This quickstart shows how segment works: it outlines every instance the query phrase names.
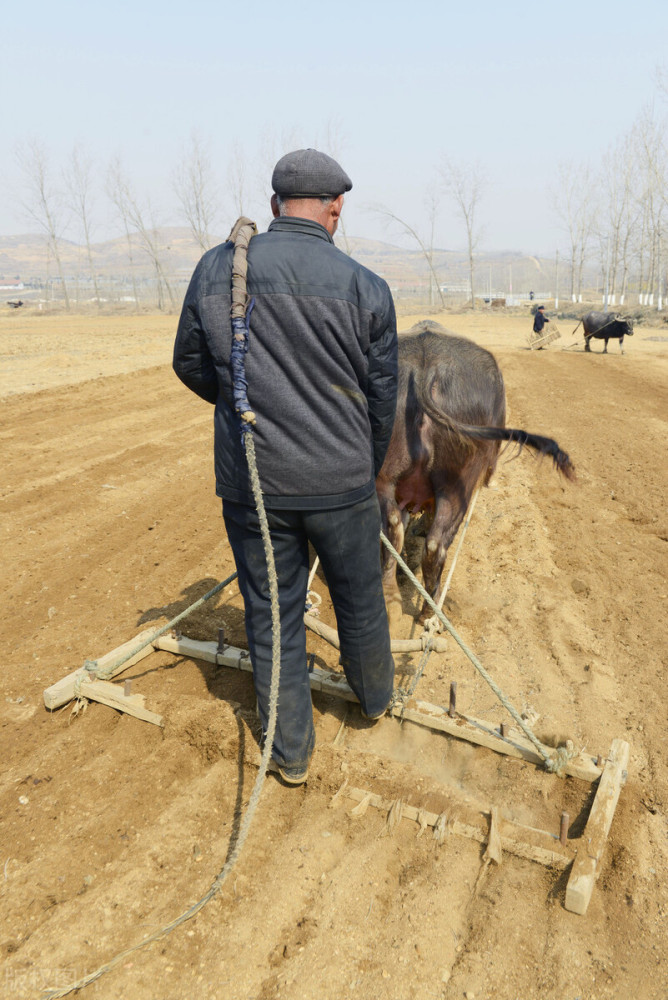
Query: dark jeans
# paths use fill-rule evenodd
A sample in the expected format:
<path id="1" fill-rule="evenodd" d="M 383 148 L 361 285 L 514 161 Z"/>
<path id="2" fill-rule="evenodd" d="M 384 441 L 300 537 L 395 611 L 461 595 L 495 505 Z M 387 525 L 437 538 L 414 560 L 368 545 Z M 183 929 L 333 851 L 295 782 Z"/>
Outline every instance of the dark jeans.
<path id="1" fill-rule="evenodd" d="M 278 579 L 281 628 L 281 668 L 277 723 L 273 755 L 278 763 L 289 767 L 307 766 L 315 741 L 307 664 L 304 616 L 308 572 L 308 541 L 319 555 L 335 611 L 340 641 L 341 661 L 348 682 L 368 716 L 384 711 L 390 700 L 394 681 L 394 664 L 390 649 L 389 627 L 382 589 L 379 537 L 380 515 L 376 495 L 344 509 L 311 511 L 267 510 Z M 256 509 L 224 500 L 223 517 L 238 571 L 238 581 L 244 599 L 246 628 L 261 721 L 265 732 L 268 724 L 272 647 L 271 607 L 265 556 Z"/>

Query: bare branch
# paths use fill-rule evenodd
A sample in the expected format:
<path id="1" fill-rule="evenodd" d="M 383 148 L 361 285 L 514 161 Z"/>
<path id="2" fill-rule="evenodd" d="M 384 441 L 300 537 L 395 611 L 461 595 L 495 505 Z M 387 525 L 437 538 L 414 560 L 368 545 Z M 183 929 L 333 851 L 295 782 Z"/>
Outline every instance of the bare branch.
<path id="1" fill-rule="evenodd" d="M 93 260 L 91 239 L 93 226 L 92 219 L 92 179 L 93 167 L 92 162 L 81 148 L 75 146 L 72 151 L 68 166 L 64 173 L 68 203 L 74 215 L 78 220 L 86 249 L 88 263 L 98 309 L 100 308 L 100 298 L 96 271 Z"/>
<path id="2" fill-rule="evenodd" d="M 48 253 L 55 261 L 65 301 L 65 307 L 69 312 L 70 302 L 60 254 L 59 243 L 64 227 L 62 208 L 62 194 L 52 183 L 47 151 L 43 144 L 33 138 L 17 148 L 16 157 L 24 177 L 26 196 L 22 204 L 27 216 L 38 224 L 45 238 Z"/>
<path id="3" fill-rule="evenodd" d="M 371 211 L 384 218 L 389 223 L 395 224 L 401 228 L 405 234 L 414 239 L 423 255 L 428 266 L 430 274 L 430 291 L 432 278 L 438 292 L 442 307 L 445 308 L 445 302 L 438 276 L 434 268 L 433 259 L 433 243 L 427 246 L 420 236 L 417 230 L 386 207 L 382 205 L 371 206 Z"/>
<path id="4" fill-rule="evenodd" d="M 182 209 L 183 214 L 201 251 L 205 252 L 212 247 L 211 234 L 215 226 L 215 220 L 218 213 L 218 196 L 208 148 L 195 131 L 191 134 L 190 147 L 173 174 L 173 187 Z"/>
<path id="5" fill-rule="evenodd" d="M 471 289 L 471 305 L 475 310 L 475 253 L 482 237 L 483 231 L 478 222 L 479 205 L 486 185 L 486 179 L 479 163 L 458 163 L 445 157 L 440 168 L 442 182 L 453 198 L 457 211 L 465 225 L 467 240 Z"/>

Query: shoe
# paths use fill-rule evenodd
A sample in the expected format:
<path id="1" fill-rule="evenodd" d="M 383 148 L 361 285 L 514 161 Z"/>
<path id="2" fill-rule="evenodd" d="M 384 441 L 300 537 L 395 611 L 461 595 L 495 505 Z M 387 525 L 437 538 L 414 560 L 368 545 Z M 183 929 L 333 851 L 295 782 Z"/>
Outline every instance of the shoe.
<path id="1" fill-rule="evenodd" d="M 365 713 L 363 709 L 361 709 L 361 714 L 363 718 L 369 721 L 377 721 L 383 717 L 386 714 L 388 706 L 385 709 L 378 713 L 374 714 L 369 714 Z"/>
<path id="2" fill-rule="evenodd" d="M 279 765 L 276 761 L 271 760 L 271 770 L 275 770 L 286 783 L 292 785 L 300 785 L 307 781 L 308 774 L 308 766 L 304 767 L 288 767 L 283 765 Z"/>

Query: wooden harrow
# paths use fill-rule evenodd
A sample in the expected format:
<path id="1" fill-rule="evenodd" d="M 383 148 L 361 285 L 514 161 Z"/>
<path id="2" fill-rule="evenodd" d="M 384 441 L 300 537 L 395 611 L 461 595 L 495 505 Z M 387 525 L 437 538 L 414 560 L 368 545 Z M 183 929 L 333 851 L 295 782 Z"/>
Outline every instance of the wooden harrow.
<path id="1" fill-rule="evenodd" d="M 556 340 L 561 338 L 561 334 L 555 323 L 551 322 L 548 332 L 537 334 L 532 331 L 528 342 L 530 350 L 541 349 Z"/>
<path id="2" fill-rule="evenodd" d="M 586 914 L 600 866 L 619 795 L 626 780 L 630 748 L 625 740 L 613 739 L 607 758 L 582 752 L 571 757 L 563 768 L 566 775 L 598 786 L 582 837 L 568 838 L 568 816 L 563 812 L 559 834 L 515 824 L 501 816 L 497 807 L 473 816 L 463 805 L 458 819 L 449 821 L 410 804 L 386 801 L 371 790 L 342 786 L 336 797 L 349 797 L 357 803 L 353 811 L 360 816 L 369 806 L 387 812 L 388 826 L 403 818 L 419 823 L 421 830 L 433 826 L 435 836 L 442 838 L 447 831 L 486 844 L 488 857 L 503 850 L 559 870 L 572 866 L 565 895 L 565 908 L 577 914 Z M 449 708 L 414 699 L 388 710 L 391 716 L 538 766 L 544 761 L 522 732 L 504 723 L 499 727 L 456 710 L 456 683 L 452 682 Z M 133 693 L 131 679 L 121 684 L 91 678 L 82 667 L 43 691 L 46 709 L 55 710 L 76 698 L 95 701 L 161 727 L 163 717 L 145 708 L 143 695 Z M 188 639 L 176 632 L 155 638 L 110 672 L 113 678 L 157 649 L 244 671 L 252 671 L 248 651 L 227 644 L 220 629 L 218 643 Z M 341 673 L 316 667 L 312 655 L 309 664 L 310 688 L 354 703 L 357 699 Z M 150 629 L 97 660 L 99 666 L 111 665 L 154 634 Z M 335 630 L 306 613 L 305 624 L 337 649 L 338 637 Z M 395 651 L 420 648 L 420 640 L 392 640 Z M 440 652 L 446 639 L 437 636 Z"/>

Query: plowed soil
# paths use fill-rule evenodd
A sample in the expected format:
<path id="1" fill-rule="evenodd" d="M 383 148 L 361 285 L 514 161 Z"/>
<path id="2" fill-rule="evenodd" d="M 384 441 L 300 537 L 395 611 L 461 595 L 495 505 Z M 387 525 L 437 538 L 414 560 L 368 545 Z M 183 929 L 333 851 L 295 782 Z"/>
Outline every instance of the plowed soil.
<path id="1" fill-rule="evenodd" d="M 604 758 L 616 736 L 631 743 L 629 768 L 586 917 L 565 910 L 566 873 L 504 853 L 501 865 L 484 863 L 485 846 L 452 833 L 441 844 L 406 818 L 389 833 L 385 814 L 372 808 L 353 816 L 354 802 L 336 790 L 348 783 L 452 817 L 497 807 L 503 817 L 557 834 L 562 810 L 570 814 L 569 840 L 580 838 L 592 800 L 592 786 L 390 718 L 370 726 L 354 705 L 314 694 L 317 743 L 307 785 L 291 789 L 269 774 L 245 849 L 217 898 L 168 936 L 129 955 L 80 994 L 107 1000 L 385 1000 L 481 998 L 500 1000 L 664 1000 L 668 992 L 668 877 L 665 666 L 666 566 L 665 452 L 668 415 L 668 345 L 664 329 L 638 328 L 622 357 L 615 342 L 607 355 L 564 350 L 571 333 L 538 353 L 525 348 L 529 319 L 478 313 L 440 317 L 446 326 L 492 349 L 506 378 L 510 425 L 555 437 L 577 466 L 578 483 L 562 482 L 548 462 L 506 452 L 489 489 L 482 490 L 452 580 L 445 611 L 539 737 L 552 743 L 565 738 Z M 50 714 L 43 706 L 43 689 L 149 627 L 162 625 L 234 569 L 212 483 L 212 410 L 178 383 L 169 366 L 175 317 L 72 318 L 24 315 L 0 320 L 3 549 L 0 820 L 0 993 L 9 998 L 38 997 L 44 987 L 65 987 L 169 923 L 205 894 L 233 847 L 259 761 L 251 675 L 160 651 L 120 674 L 165 722 L 161 728 L 93 703 L 74 715 L 71 704 Z M 458 708 L 498 726 L 504 709 L 450 639 L 446 653 L 431 655 L 416 694 L 428 702 L 447 705 L 450 680 L 458 681 Z M 224 626 L 228 643 L 246 646 L 239 592 L 233 584 L 180 626 L 188 637 L 213 640 Z M 416 636 L 417 598 L 403 579 L 403 615 L 392 623 L 395 637 Z M 316 662 L 337 669 L 336 652 L 311 635 Z M 398 681 L 406 685 L 417 667 L 419 655 L 397 657 Z M 324 580 L 316 579 L 323 620 L 334 625 Z"/>

